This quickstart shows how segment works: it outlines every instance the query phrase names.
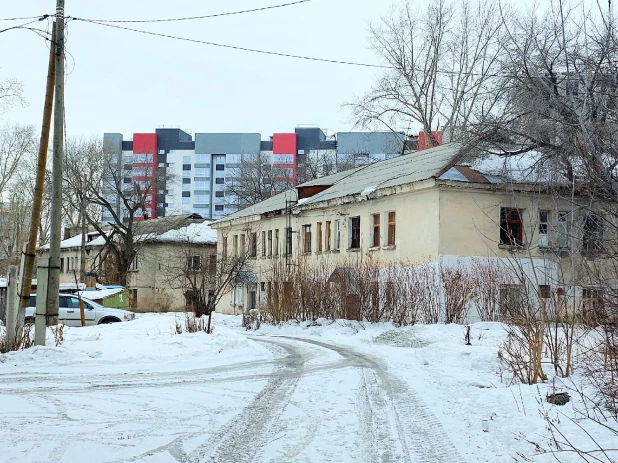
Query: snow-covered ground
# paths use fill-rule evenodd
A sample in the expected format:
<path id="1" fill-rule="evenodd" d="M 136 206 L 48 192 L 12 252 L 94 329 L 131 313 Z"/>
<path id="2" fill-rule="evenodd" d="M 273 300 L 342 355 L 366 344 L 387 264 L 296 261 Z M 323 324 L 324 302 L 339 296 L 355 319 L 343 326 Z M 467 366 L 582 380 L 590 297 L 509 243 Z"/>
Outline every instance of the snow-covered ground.
<path id="1" fill-rule="evenodd" d="M 539 410 L 543 407 L 566 437 L 586 448 L 593 444 L 579 426 L 589 425 L 584 421 L 571 421 L 581 404 L 577 397 L 561 408 L 542 401 L 553 385 L 521 386 L 503 384 L 496 351 L 506 335 L 500 324 L 478 323 L 472 326 L 472 346 L 464 346 L 462 326 L 438 325 L 395 328 L 389 324 L 372 325 L 341 321 L 261 327 L 259 331 L 243 331 L 240 317 L 216 315 L 214 334 L 174 334 L 174 314 L 145 314 L 132 322 L 86 328 L 66 328 L 64 344 L 0 355 L 0 462 L 143 462 L 147 463 L 206 462 L 472 462 L 556 461 L 550 454 L 540 454 L 534 443 L 549 449 L 550 438 L 546 422 Z M 601 445 L 616 447 L 609 434 L 594 429 L 594 437 Z M 578 461 L 574 453 L 559 453 L 561 461 Z"/>

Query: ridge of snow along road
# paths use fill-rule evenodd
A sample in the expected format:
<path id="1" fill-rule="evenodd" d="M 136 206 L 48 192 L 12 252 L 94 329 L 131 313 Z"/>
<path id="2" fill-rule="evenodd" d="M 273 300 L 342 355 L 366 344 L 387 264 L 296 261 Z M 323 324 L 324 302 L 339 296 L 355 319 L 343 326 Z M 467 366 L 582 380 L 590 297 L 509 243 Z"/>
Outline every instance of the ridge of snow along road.
<path id="1" fill-rule="evenodd" d="M 463 345 L 464 327 L 456 325 L 418 325 L 397 329 L 391 324 L 363 324 L 343 321 L 263 326 L 257 331 L 244 331 L 240 317 L 215 315 L 215 334 L 174 334 L 175 314 L 145 314 L 131 323 L 66 330 L 63 346 L 36 348 L 0 355 L 0 417 L 9 431 L 0 435 L 4 461 L 34 462 L 195 461 L 278 461 L 283 462 L 430 461 L 509 462 L 529 458 L 535 461 L 555 461 L 550 454 L 538 455 L 533 442 L 548 449 L 550 436 L 539 410 L 542 405 L 568 437 L 585 448 L 592 443 L 572 420 L 581 404 L 576 397 L 560 409 L 542 401 L 553 385 L 523 386 L 502 384 L 497 352 L 506 335 L 500 323 L 472 324 L 472 346 Z M 612 435 L 595 432 L 595 440 L 610 443 Z M 561 461 L 577 461 L 576 455 L 560 454 Z"/>

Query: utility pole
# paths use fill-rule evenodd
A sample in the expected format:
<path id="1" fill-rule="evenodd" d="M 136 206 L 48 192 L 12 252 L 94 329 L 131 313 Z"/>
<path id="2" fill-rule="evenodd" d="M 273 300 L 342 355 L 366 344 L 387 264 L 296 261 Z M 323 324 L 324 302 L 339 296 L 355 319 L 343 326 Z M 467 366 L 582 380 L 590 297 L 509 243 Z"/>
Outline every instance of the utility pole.
<path id="1" fill-rule="evenodd" d="M 63 165 L 64 121 L 64 71 L 65 61 L 64 57 L 65 51 L 65 0 L 56 0 L 56 22 L 55 93 L 54 116 L 53 149 L 52 180 L 51 223 L 50 237 L 49 272 L 47 290 L 47 299 L 46 316 L 47 326 L 58 324 L 60 261 L 60 245 L 62 238 L 62 199 Z"/>

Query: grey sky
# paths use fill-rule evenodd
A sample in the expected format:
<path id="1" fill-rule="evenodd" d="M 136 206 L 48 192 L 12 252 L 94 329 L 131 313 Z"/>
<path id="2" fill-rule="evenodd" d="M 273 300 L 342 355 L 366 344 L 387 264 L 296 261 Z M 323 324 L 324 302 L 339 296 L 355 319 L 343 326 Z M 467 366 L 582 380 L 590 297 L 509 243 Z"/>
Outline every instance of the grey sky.
<path id="1" fill-rule="evenodd" d="M 121 131 L 127 138 L 134 132 L 151 132 L 159 126 L 177 126 L 197 132 L 259 132 L 265 137 L 275 132 L 292 131 L 299 124 L 314 124 L 332 131 L 344 131 L 352 128 L 348 114 L 341 104 L 368 89 L 379 70 L 374 69 L 271 56 L 149 36 L 76 21 L 68 23 L 67 51 L 66 118 L 68 135 L 87 135 Z M 238 46 L 339 60 L 379 63 L 367 43 L 367 22 L 389 11 L 391 0 L 314 0 L 296 6 L 235 16 L 173 23 L 127 24 L 129 27 Z M 101 19 L 142 19 L 180 17 L 225 12 L 284 3 L 286 0 L 230 0 L 222 2 L 190 0 L 160 1 L 144 0 L 66 0 L 68 16 Z M 2 54 L 0 77 L 13 77 L 23 82 L 29 107 L 13 109 L 3 117 L 5 121 L 40 124 L 48 53 L 45 42 L 34 33 L 18 30 L 0 34 Z M 14 2 L 3 0 L 0 17 L 30 16 L 55 12 L 55 0 L 33 0 Z M 0 21 L 0 29 L 17 23 Z"/>

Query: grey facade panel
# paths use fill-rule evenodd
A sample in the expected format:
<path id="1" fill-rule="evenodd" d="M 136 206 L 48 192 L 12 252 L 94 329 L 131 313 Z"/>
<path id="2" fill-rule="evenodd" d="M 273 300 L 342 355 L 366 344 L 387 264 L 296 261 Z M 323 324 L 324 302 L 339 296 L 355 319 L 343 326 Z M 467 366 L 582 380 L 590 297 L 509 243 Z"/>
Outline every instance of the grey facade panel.
<path id="1" fill-rule="evenodd" d="M 260 144 L 260 150 L 263 151 L 273 151 L 273 141 L 271 140 L 269 141 L 261 141 Z"/>
<path id="2" fill-rule="evenodd" d="M 384 132 L 339 132 L 337 135 L 337 150 L 338 154 L 356 154 L 365 153 L 370 155 L 375 154 L 400 154 L 402 150 L 405 137 L 404 133 Z"/>
<path id="3" fill-rule="evenodd" d="M 114 154 L 120 154 L 123 149 L 123 138 L 122 134 L 116 133 L 104 133 L 103 138 L 103 142 L 104 152 Z"/>
<path id="4" fill-rule="evenodd" d="M 130 141 L 122 141 L 122 150 L 125 151 L 133 151 L 133 141 L 129 140 Z"/>
<path id="5" fill-rule="evenodd" d="M 260 151 L 261 137 L 259 133 L 197 133 L 195 136 L 195 154 L 243 154 L 256 153 Z"/>
<path id="6" fill-rule="evenodd" d="M 320 142 L 326 139 L 324 132 L 318 128 L 296 128 L 295 133 L 297 137 L 297 150 L 315 150 L 320 148 Z"/>
<path id="7" fill-rule="evenodd" d="M 157 144 L 159 150 L 193 150 L 195 145 L 190 134 L 176 128 L 162 128 L 154 130 L 157 136 Z"/>

